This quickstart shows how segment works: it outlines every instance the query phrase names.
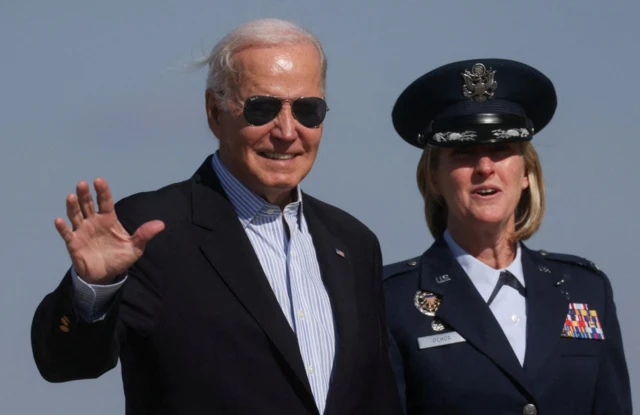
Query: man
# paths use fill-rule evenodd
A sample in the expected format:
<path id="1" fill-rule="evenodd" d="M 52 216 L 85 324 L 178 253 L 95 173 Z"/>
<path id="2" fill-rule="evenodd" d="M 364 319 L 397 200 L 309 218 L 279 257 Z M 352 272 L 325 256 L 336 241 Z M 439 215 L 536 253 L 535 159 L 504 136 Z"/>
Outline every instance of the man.
<path id="1" fill-rule="evenodd" d="M 73 265 L 57 289 L 40 303 L 32 327 L 32 345 L 37 366 L 45 379 L 55 382 L 98 377 L 121 361 L 127 414 L 395 414 L 400 409 L 388 355 L 381 283 L 381 253 L 376 237 L 362 224 L 344 212 L 302 193 L 298 185 L 310 170 L 317 153 L 327 106 L 324 100 L 326 61 L 320 43 L 313 35 L 288 22 L 272 19 L 249 22 L 230 33 L 213 50 L 207 61 L 210 67 L 205 100 L 209 127 L 220 142 L 218 153 L 208 157 L 191 179 L 153 192 L 134 195 L 114 205 L 106 181 L 96 178 L 97 213 L 86 181 L 78 184 L 76 193 L 67 197 L 67 212 L 72 228 L 60 217 L 54 222 L 68 248 Z"/>

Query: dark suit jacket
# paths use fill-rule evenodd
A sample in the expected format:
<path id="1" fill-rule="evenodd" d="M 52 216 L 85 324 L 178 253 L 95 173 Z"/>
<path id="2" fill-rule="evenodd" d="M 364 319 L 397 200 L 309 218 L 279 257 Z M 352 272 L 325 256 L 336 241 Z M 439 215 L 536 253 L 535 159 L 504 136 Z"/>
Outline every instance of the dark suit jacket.
<path id="1" fill-rule="evenodd" d="M 527 335 L 524 367 L 520 364 L 496 319 L 465 272 L 450 252 L 444 240 L 440 237 L 422 257 L 385 267 L 384 287 L 387 305 L 388 323 L 392 341 L 392 354 L 399 387 L 408 414 L 493 414 L 524 414 L 525 405 L 533 405 L 539 415 L 628 415 L 632 414 L 629 379 L 611 287 L 607 277 L 588 261 L 578 257 L 534 251 L 522 247 L 522 262 L 527 292 Z M 570 303 L 587 303 L 590 310 L 596 310 L 605 334 L 604 341 L 561 337 Z M 445 323 L 444 331 L 434 331 L 432 327 L 433 318 L 419 312 L 414 303 L 414 296 L 418 290 L 433 292 L 442 298 L 435 317 Z M 417 338 L 456 331 L 467 341 L 423 349 L 418 347 Z"/>
<path id="2" fill-rule="evenodd" d="M 127 414 L 252 414 L 318 414 L 295 336 L 286 320 L 250 243 L 212 168 L 210 156 L 190 180 L 168 186 L 158 191 L 134 195 L 118 203 L 116 214 L 130 233 L 147 220 L 158 219 L 165 221 L 166 229 L 150 242 L 143 256 L 129 271 L 129 278 L 102 322 L 88 324 L 77 318 L 72 305 L 72 285 L 69 272 L 56 290 L 45 298 L 36 311 L 32 326 L 32 347 L 36 363 L 43 377 L 52 382 L 98 377 L 115 366 L 119 357 L 121 362 Z M 390 364 L 384 317 L 380 247 L 374 234 L 352 216 L 304 194 L 304 211 L 317 253 L 321 271 L 331 302 L 336 328 L 336 354 L 325 414 L 396 414 L 401 409 Z M 70 321 L 65 330 L 60 319 Z"/>

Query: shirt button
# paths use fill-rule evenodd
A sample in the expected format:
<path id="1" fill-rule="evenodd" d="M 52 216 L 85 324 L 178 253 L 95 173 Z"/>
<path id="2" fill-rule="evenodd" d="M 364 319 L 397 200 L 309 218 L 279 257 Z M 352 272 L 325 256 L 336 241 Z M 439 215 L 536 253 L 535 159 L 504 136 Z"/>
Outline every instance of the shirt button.
<path id="1" fill-rule="evenodd" d="M 525 405 L 522 411 L 523 415 L 537 415 L 537 408 L 532 404 L 528 404 L 526 405 Z"/>
<path id="2" fill-rule="evenodd" d="M 314 371 L 314 368 L 312 366 L 308 366 L 307 369 L 307 371 L 309 375 L 313 375 Z"/>
<path id="3" fill-rule="evenodd" d="M 516 323 L 516 324 L 520 322 L 520 317 L 518 315 L 514 314 L 511 316 L 511 320 L 515 323 Z"/>
<path id="4" fill-rule="evenodd" d="M 274 209 L 268 209 L 267 212 L 267 214 L 272 214 L 274 213 Z"/>
<path id="5" fill-rule="evenodd" d="M 303 310 L 299 310 L 298 312 L 298 316 L 300 319 L 304 319 L 305 315 L 305 314 Z"/>

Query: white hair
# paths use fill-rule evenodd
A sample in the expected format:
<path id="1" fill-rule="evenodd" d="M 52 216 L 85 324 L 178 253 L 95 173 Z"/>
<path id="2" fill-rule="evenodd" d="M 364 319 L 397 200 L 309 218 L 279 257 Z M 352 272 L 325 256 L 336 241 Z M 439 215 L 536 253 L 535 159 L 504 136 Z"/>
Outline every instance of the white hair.
<path id="1" fill-rule="evenodd" d="M 325 88 L 327 65 L 327 60 L 320 42 L 315 35 L 291 22 L 273 18 L 267 18 L 246 22 L 229 33 L 214 46 L 209 55 L 202 57 L 195 62 L 197 66 L 208 66 L 208 73 L 205 87 L 214 91 L 220 96 L 228 96 L 232 86 L 233 76 L 236 71 L 233 66 L 233 59 L 235 54 L 249 47 L 265 47 L 308 43 L 314 45 L 318 52 L 320 60 L 321 79 L 323 95 L 325 94 Z"/>

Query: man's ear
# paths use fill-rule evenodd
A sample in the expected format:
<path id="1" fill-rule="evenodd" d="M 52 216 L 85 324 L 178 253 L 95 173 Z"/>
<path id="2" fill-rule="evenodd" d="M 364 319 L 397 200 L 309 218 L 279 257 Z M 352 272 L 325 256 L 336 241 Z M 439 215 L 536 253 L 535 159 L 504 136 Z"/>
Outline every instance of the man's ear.
<path id="1" fill-rule="evenodd" d="M 208 88 L 205 93 L 205 107 L 207 116 L 208 124 L 211 130 L 216 137 L 220 137 L 221 130 L 220 117 L 220 98 L 212 88 Z"/>

